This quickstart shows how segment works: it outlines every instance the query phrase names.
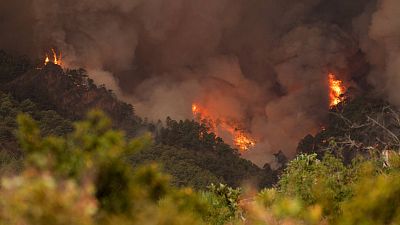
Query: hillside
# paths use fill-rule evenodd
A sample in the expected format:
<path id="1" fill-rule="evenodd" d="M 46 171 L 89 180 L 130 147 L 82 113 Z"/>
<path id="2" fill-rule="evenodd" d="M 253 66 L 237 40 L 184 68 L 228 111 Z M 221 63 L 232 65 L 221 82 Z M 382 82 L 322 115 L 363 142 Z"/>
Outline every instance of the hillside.
<path id="1" fill-rule="evenodd" d="M 201 191 L 174 186 L 168 175 L 161 172 L 158 166 L 153 164 L 133 167 L 126 161 L 126 155 L 146 151 L 150 140 L 149 136 L 127 141 L 122 133 L 111 129 L 111 122 L 101 112 L 91 112 L 85 120 L 76 123 L 76 129 L 67 137 L 40 136 L 37 124 L 27 115 L 18 116 L 18 132 L 19 142 L 25 154 L 22 162 L 24 166 L 10 173 L 4 174 L 4 169 L 14 162 L 10 160 L 6 163 L 2 162 L 0 169 L 2 181 L 0 192 L 0 220 L 6 224 L 54 224 L 104 225 L 121 224 L 177 224 L 220 225 L 227 224 L 250 225 L 254 224 L 283 225 L 376 225 L 399 224 L 400 160 L 398 153 L 394 153 L 384 162 L 380 156 L 358 159 L 347 165 L 343 162 L 341 157 L 328 153 L 318 159 L 318 154 L 301 154 L 289 162 L 281 175 L 277 185 L 257 191 L 251 188 L 233 188 L 223 184 L 213 184 L 207 189 Z M 178 166 L 184 166 L 183 176 L 194 176 L 193 167 L 181 162 Z M 202 142 L 203 145 L 211 144 L 218 148 L 223 143 Z M 340 151 L 340 146 L 332 146 L 332 152 Z M 167 128 L 166 133 L 176 133 Z M 202 176 L 207 173 L 198 171 Z"/>
<path id="2" fill-rule="evenodd" d="M 347 100 L 331 110 L 329 115 L 329 119 L 324 130 L 313 136 L 309 135 L 299 142 L 298 153 L 316 153 L 321 157 L 327 152 L 332 152 L 337 155 L 344 157 L 345 162 L 351 162 L 352 159 L 359 155 L 381 154 L 385 150 L 391 150 L 398 149 L 400 143 L 398 138 L 400 135 L 400 123 L 399 119 L 400 113 L 396 107 L 372 95 L 364 95 Z"/>
<path id="3" fill-rule="evenodd" d="M 0 150 L 8 150 L 8 153 L 13 154 L 19 155 L 20 153 L 18 150 L 16 141 L 15 132 L 17 127 L 16 118 L 19 113 L 26 113 L 32 116 L 36 120 L 40 123 L 40 127 L 43 135 L 54 135 L 61 136 L 65 135 L 73 130 L 72 123 L 68 120 L 65 119 L 56 112 L 51 110 L 40 110 L 38 106 L 35 103 L 28 99 L 21 102 L 16 101 L 11 95 L 0 92 Z"/>
<path id="4" fill-rule="evenodd" d="M 68 119 L 75 120 L 83 118 L 90 109 L 99 109 L 105 112 L 113 121 L 115 126 L 126 131 L 129 135 L 133 136 L 140 125 L 140 119 L 134 115 L 132 106 L 117 100 L 115 96 L 108 90 L 104 87 L 97 87 L 83 70 L 68 70 L 64 72 L 58 65 L 50 64 L 41 69 L 33 69 L 24 73 L 8 83 L 2 86 L 3 91 L 10 93 L 19 100 L 30 99 L 39 104 L 41 108 L 55 110 Z"/>
<path id="5" fill-rule="evenodd" d="M 216 138 L 214 134 L 210 133 L 205 136 L 199 135 L 207 133 L 206 127 L 193 121 L 176 121 L 168 119 L 164 128 L 158 124 L 146 123 L 134 113 L 133 106 L 118 100 L 114 94 L 103 86 L 95 85 L 84 69 L 74 70 L 64 70 L 59 66 L 50 63 L 42 68 L 36 68 L 33 63 L 23 57 L 17 57 L 1 52 L 0 57 L 0 79 L 4 81 L 0 87 L 6 97 L 16 105 L 12 113 L 5 111 L 5 116 L 15 124 L 15 118 L 18 113 L 25 112 L 33 116 L 40 124 L 44 123 L 64 127 L 65 123 L 55 124 L 47 117 L 42 118 L 36 115 L 42 112 L 53 112 L 63 121 L 74 121 L 84 118 L 88 111 L 92 109 L 99 109 L 113 120 L 113 127 L 124 131 L 128 137 L 134 137 L 146 130 L 151 132 L 156 139 L 153 146 L 131 157 L 132 163 L 136 166 L 144 163 L 159 162 L 164 166 L 164 170 L 172 174 L 174 184 L 181 186 L 192 186 L 198 188 L 204 188 L 213 182 L 225 183 L 237 187 L 247 181 L 262 186 L 270 186 L 276 181 L 276 174 L 268 166 L 264 169 L 259 168 L 249 161 L 242 159 L 236 151 L 221 140 Z M 32 104 L 38 112 L 27 111 L 23 107 L 28 102 Z M 14 140 L 13 131 L 16 126 L 6 127 L 10 130 L 8 138 Z M 15 140 L 11 142 L 6 149 L 18 149 Z M 71 125 L 67 125 L 66 131 L 72 130 Z M 68 132 L 53 134 L 64 135 Z M 52 134 L 47 131 L 43 134 Z"/>
<path id="6" fill-rule="evenodd" d="M 280 171 L 272 171 L 268 165 L 261 169 L 249 161 L 241 158 L 238 152 L 209 130 L 205 124 L 199 124 L 193 120 L 177 121 L 167 117 L 164 123 L 149 123 L 135 115 L 133 107 L 120 101 L 109 91 L 92 83 L 84 70 L 63 70 L 58 66 L 50 64 L 42 69 L 35 69 L 29 62 L 21 58 L 4 55 L 0 68 L 2 82 L 0 96 L 0 175 L 5 185 L 0 192 L 5 205 L 0 205 L 7 213 L 0 216 L 2 220 L 12 219 L 12 215 L 27 221 L 49 218 L 79 224 L 83 218 L 91 222 L 83 224 L 113 224 L 128 220 L 140 224 L 146 224 L 149 220 L 147 215 L 158 215 L 155 222 L 167 217 L 171 224 L 259 224 L 260 220 L 268 224 L 346 225 L 367 224 L 397 224 L 400 160 L 396 151 L 400 145 L 400 112 L 387 102 L 369 95 L 345 97 L 340 104 L 331 108 L 329 117 L 323 129 L 315 136 L 309 135 L 299 142 L 297 156 L 286 164 Z M 32 214 L 18 205 L 21 201 L 32 208 L 43 210 L 44 214 Z M 92 207 L 99 211 L 93 214 L 82 214 L 79 207 Z M 97 111 L 91 112 L 85 121 L 80 121 L 92 107 L 103 110 L 111 119 Z M 143 134 L 143 130 L 149 131 L 152 135 L 130 140 L 137 134 Z M 244 185 L 252 187 L 248 191 L 237 188 Z M 65 193 L 61 199 L 59 193 Z"/>
<path id="7" fill-rule="evenodd" d="M 155 140 L 158 145 L 149 150 L 141 152 L 132 158 L 133 162 L 138 163 L 142 161 L 160 161 L 165 167 L 167 172 L 182 180 L 186 180 L 196 187 L 205 187 L 212 183 L 224 183 L 234 187 L 238 187 L 248 182 L 254 185 L 261 187 L 271 186 L 276 180 L 276 172 L 271 170 L 269 166 L 261 169 L 249 161 L 241 158 L 237 150 L 224 143 L 222 139 L 216 137 L 214 133 L 210 133 L 206 126 L 190 120 L 180 121 L 175 121 L 167 118 L 166 125 L 156 132 Z M 191 170 L 196 171 L 196 174 L 187 174 Z M 201 178 L 206 174 L 206 179 Z M 205 174 L 199 172 L 204 170 Z M 211 173 L 214 176 L 207 176 Z"/>

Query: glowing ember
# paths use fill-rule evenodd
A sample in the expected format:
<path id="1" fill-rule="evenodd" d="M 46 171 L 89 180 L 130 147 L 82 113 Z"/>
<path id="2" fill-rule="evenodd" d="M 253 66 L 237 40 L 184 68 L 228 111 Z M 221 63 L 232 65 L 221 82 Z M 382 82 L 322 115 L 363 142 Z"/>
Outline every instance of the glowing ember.
<path id="1" fill-rule="evenodd" d="M 345 93 L 345 88 L 342 81 L 337 79 L 336 78 L 334 74 L 331 73 L 328 75 L 330 92 L 329 94 L 330 100 L 330 108 L 334 107 L 344 100 L 343 94 Z"/>
<path id="2" fill-rule="evenodd" d="M 51 49 L 53 57 L 52 55 L 52 61 L 51 61 L 49 56 L 47 53 L 46 56 L 44 63 L 46 66 L 49 62 L 53 62 L 51 63 L 61 66 L 62 62 L 62 55 L 61 51 L 59 55 L 58 56 L 55 50 L 53 49 Z"/>
<path id="3" fill-rule="evenodd" d="M 256 141 L 244 130 L 239 128 L 241 126 L 232 120 L 228 120 L 223 118 L 212 118 L 211 114 L 205 109 L 199 106 L 199 104 L 192 104 L 192 110 L 193 116 L 197 119 L 202 122 L 206 121 L 209 127 L 210 131 L 214 133 L 218 136 L 218 128 L 228 132 L 232 137 L 233 143 L 239 150 L 243 152 L 248 150 L 256 145 Z"/>

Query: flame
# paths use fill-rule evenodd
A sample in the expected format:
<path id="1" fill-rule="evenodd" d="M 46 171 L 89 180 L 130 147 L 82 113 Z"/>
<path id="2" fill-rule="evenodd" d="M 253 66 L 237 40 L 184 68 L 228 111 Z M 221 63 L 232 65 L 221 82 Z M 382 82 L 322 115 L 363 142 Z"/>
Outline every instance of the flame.
<path id="1" fill-rule="evenodd" d="M 210 131 L 214 133 L 218 136 L 218 129 L 221 129 L 230 133 L 233 139 L 233 145 L 243 152 L 248 150 L 256 145 L 255 139 L 250 136 L 250 134 L 243 129 L 240 128 L 240 124 L 234 121 L 235 120 L 230 120 L 222 118 L 212 118 L 211 114 L 204 108 L 199 105 L 200 104 L 192 103 L 192 111 L 193 115 L 197 120 L 202 122 L 206 122 L 209 127 Z"/>
<path id="2" fill-rule="evenodd" d="M 250 148 L 255 146 L 256 145 L 256 141 L 251 137 L 247 134 L 242 132 L 236 132 L 238 131 L 234 132 L 234 142 L 235 146 L 237 146 L 240 150 L 245 151 L 249 150 Z"/>
<path id="3" fill-rule="evenodd" d="M 49 57 L 48 56 L 47 54 L 45 60 L 45 65 L 47 65 L 50 61 Z"/>
<path id="4" fill-rule="evenodd" d="M 198 107 L 196 104 L 192 104 L 192 111 L 194 115 L 195 115 L 199 114 Z"/>
<path id="5" fill-rule="evenodd" d="M 343 94 L 345 93 L 345 87 L 343 86 L 343 82 L 340 80 L 336 79 L 336 76 L 332 73 L 328 74 L 330 93 L 329 92 L 330 101 L 330 108 L 333 108 L 344 100 Z"/>
<path id="6" fill-rule="evenodd" d="M 53 62 L 51 63 L 61 66 L 62 64 L 62 53 L 60 52 L 58 56 L 56 52 L 54 49 L 51 49 L 52 55 L 52 61 L 51 61 L 49 56 L 46 52 L 46 57 L 44 63 L 46 66 L 49 62 Z"/>

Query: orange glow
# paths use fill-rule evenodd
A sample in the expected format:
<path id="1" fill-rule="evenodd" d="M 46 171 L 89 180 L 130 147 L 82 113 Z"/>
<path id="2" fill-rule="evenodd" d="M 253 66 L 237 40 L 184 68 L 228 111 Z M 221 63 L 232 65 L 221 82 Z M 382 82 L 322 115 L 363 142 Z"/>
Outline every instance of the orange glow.
<path id="1" fill-rule="evenodd" d="M 198 106 L 196 104 L 192 104 L 192 111 L 194 115 L 198 114 L 199 113 L 198 110 Z"/>
<path id="2" fill-rule="evenodd" d="M 58 58 L 57 55 L 54 49 L 52 49 L 53 56 L 54 62 L 54 64 L 59 65 L 61 65 L 62 54 L 61 51 Z"/>
<path id="3" fill-rule="evenodd" d="M 53 62 L 51 63 L 61 66 L 62 64 L 62 53 L 60 52 L 58 56 L 56 52 L 54 49 L 51 49 L 53 57 L 52 56 L 52 61 L 51 61 L 49 56 L 47 53 L 46 56 L 44 63 L 46 66 L 49 62 Z"/>
<path id="4" fill-rule="evenodd" d="M 340 80 L 336 79 L 336 76 L 332 73 L 328 74 L 330 93 L 329 92 L 330 101 L 330 108 L 332 108 L 334 107 L 344 100 L 343 94 L 345 93 L 345 87 L 343 86 L 343 82 Z"/>
<path id="5" fill-rule="evenodd" d="M 239 131 L 235 131 L 234 134 L 234 142 L 235 146 L 237 146 L 240 150 L 245 151 L 249 150 L 250 148 L 255 146 L 256 144 L 255 140 L 247 134 L 243 132 Z"/>
<path id="6" fill-rule="evenodd" d="M 192 112 L 194 117 L 199 121 L 206 122 L 209 127 L 210 131 L 214 133 L 218 136 L 218 129 L 228 132 L 232 137 L 234 146 L 238 148 L 242 152 L 246 151 L 255 146 L 257 142 L 250 135 L 250 134 L 243 129 L 240 128 L 240 124 L 234 121 L 223 118 L 213 118 L 209 112 L 198 104 L 194 103 L 192 105 Z"/>
<path id="7" fill-rule="evenodd" d="M 45 65 L 47 65 L 50 61 L 49 57 L 48 56 L 47 54 L 45 60 Z"/>

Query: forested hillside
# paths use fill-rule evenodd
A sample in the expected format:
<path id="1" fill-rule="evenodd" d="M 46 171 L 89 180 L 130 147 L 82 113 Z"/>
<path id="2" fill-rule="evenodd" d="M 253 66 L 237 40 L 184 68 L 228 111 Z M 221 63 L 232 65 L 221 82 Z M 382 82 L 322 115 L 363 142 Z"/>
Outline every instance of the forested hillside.
<path id="1" fill-rule="evenodd" d="M 237 150 L 224 143 L 222 139 L 216 137 L 214 133 L 210 133 L 205 125 L 198 124 L 197 122 L 187 120 L 178 122 L 167 118 L 166 125 L 156 132 L 155 141 L 157 145 L 132 157 L 134 162 L 137 164 L 144 161 L 150 161 L 157 160 L 163 164 L 168 172 L 179 179 L 173 182 L 182 185 L 192 184 L 191 186 L 204 188 L 211 183 L 225 183 L 237 187 L 248 182 L 255 184 L 261 187 L 270 186 L 276 181 L 276 172 L 269 167 L 261 169 L 249 161 L 241 158 Z"/>
<path id="2" fill-rule="evenodd" d="M 0 174 L 2 178 L 0 193 L 0 220 L 8 224 L 42 224 L 49 221 L 53 224 L 190 224 L 335 224 L 339 225 L 364 224 L 399 224 L 399 178 L 400 112 L 386 102 L 367 95 L 360 97 L 348 95 L 340 104 L 331 108 L 329 117 L 324 128 L 315 136 L 309 135 L 299 142 L 297 158 L 287 162 L 283 155 L 276 155 L 286 165 L 278 171 L 273 171 L 268 164 L 261 168 L 240 157 L 238 150 L 231 147 L 209 130 L 206 124 L 200 124 L 192 120 L 176 121 L 167 117 L 164 122 L 152 123 L 135 115 L 133 107 L 118 100 L 112 92 L 93 83 L 84 70 L 64 70 L 53 63 L 39 69 L 23 57 L 14 57 L 3 52 L 0 56 L 0 78 L 2 82 L 0 96 Z M 105 112 L 93 111 L 89 112 L 92 107 Z"/>
<path id="3" fill-rule="evenodd" d="M 299 142 L 298 153 L 316 153 L 321 159 L 326 152 L 330 152 L 343 157 L 346 163 L 350 163 L 352 159 L 360 155 L 370 155 L 372 150 L 377 153 L 381 153 L 386 150 L 396 150 L 400 145 L 399 137 L 400 135 L 400 112 L 396 107 L 376 97 L 371 94 L 347 100 L 331 110 L 329 115 L 329 119 L 326 128 L 313 137 L 309 135 Z"/>
<path id="4" fill-rule="evenodd" d="M 152 133 L 155 139 L 153 145 L 145 150 L 130 157 L 132 164 L 136 166 L 146 163 L 159 162 L 165 171 L 173 175 L 172 183 L 178 186 L 191 186 L 197 188 L 204 188 L 211 183 L 224 183 L 237 187 L 245 183 L 251 183 L 258 186 L 271 186 L 276 180 L 276 172 L 272 171 L 268 166 L 264 169 L 259 168 L 249 161 L 240 158 L 238 152 L 208 131 L 206 126 L 193 121 L 175 121 L 167 117 L 165 125 L 149 123 L 135 114 L 133 106 L 118 100 L 112 91 L 108 90 L 103 86 L 97 86 L 88 76 L 85 70 L 64 70 L 59 66 L 51 63 L 45 66 L 31 62 L 23 57 L 16 57 L 1 51 L 0 58 L 0 73 L 2 97 L 1 108 L 5 126 L 2 134 L 6 135 L 1 144 L 7 152 L 19 154 L 19 150 L 15 141 L 16 117 L 19 113 L 27 113 L 39 122 L 43 134 L 64 135 L 72 131 L 72 123 L 85 117 L 86 113 L 92 109 L 100 109 L 112 119 L 114 128 L 123 130 L 130 139 L 147 131 Z"/>
<path id="5" fill-rule="evenodd" d="M 0 148 L 3 150 L 8 150 L 9 153 L 13 153 L 19 156 L 20 152 L 18 150 L 16 141 L 15 132 L 17 127 L 16 118 L 18 114 L 22 113 L 26 113 L 32 116 L 36 120 L 40 123 L 41 132 L 45 135 L 51 135 L 62 136 L 69 133 L 73 130 L 71 121 L 65 119 L 54 111 L 50 110 L 42 110 L 34 103 L 28 99 L 21 102 L 16 101 L 11 95 L 0 92 Z"/>
<path id="6" fill-rule="evenodd" d="M 343 158 L 327 151 L 319 160 L 317 154 L 302 154 L 289 162 L 278 183 L 274 188 L 268 188 L 258 191 L 250 187 L 243 189 L 235 189 L 223 184 L 211 184 L 207 190 L 195 191 L 189 188 L 179 188 L 171 185 L 169 176 L 161 172 L 156 164 L 133 167 L 127 163 L 126 156 L 144 151 L 151 146 L 151 137 L 147 135 L 127 142 L 122 133 L 111 129 L 111 122 L 101 112 L 91 112 L 86 120 L 74 124 L 74 132 L 64 137 L 42 137 L 38 126 L 28 115 L 18 115 L 19 129 L 17 133 L 18 140 L 25 154 L 23 165 L 12 160 L 2 164 L 2 168 L 19 165 L 18 169 L 3 174 L 0 192 L 0 221 L 5 224 L 80 224 L 84 225 L 105 224 L 249 224 L 290 225 L 294 224 L 317 225 L 376 225 L 399 224 L 400 197 L 400 156 L 394 152 L 387 158 L 382 158 L 379 154 L 359 155 L 349 164 L 343 163 Z M 340 147 L 332 145 L 331 152 L 338 152 Z"/>
<path id="7" fill-rule="evenodd" d="M 0 0 L 0 225 L 400 225 L 400 0 L 89 0 Z"/>

